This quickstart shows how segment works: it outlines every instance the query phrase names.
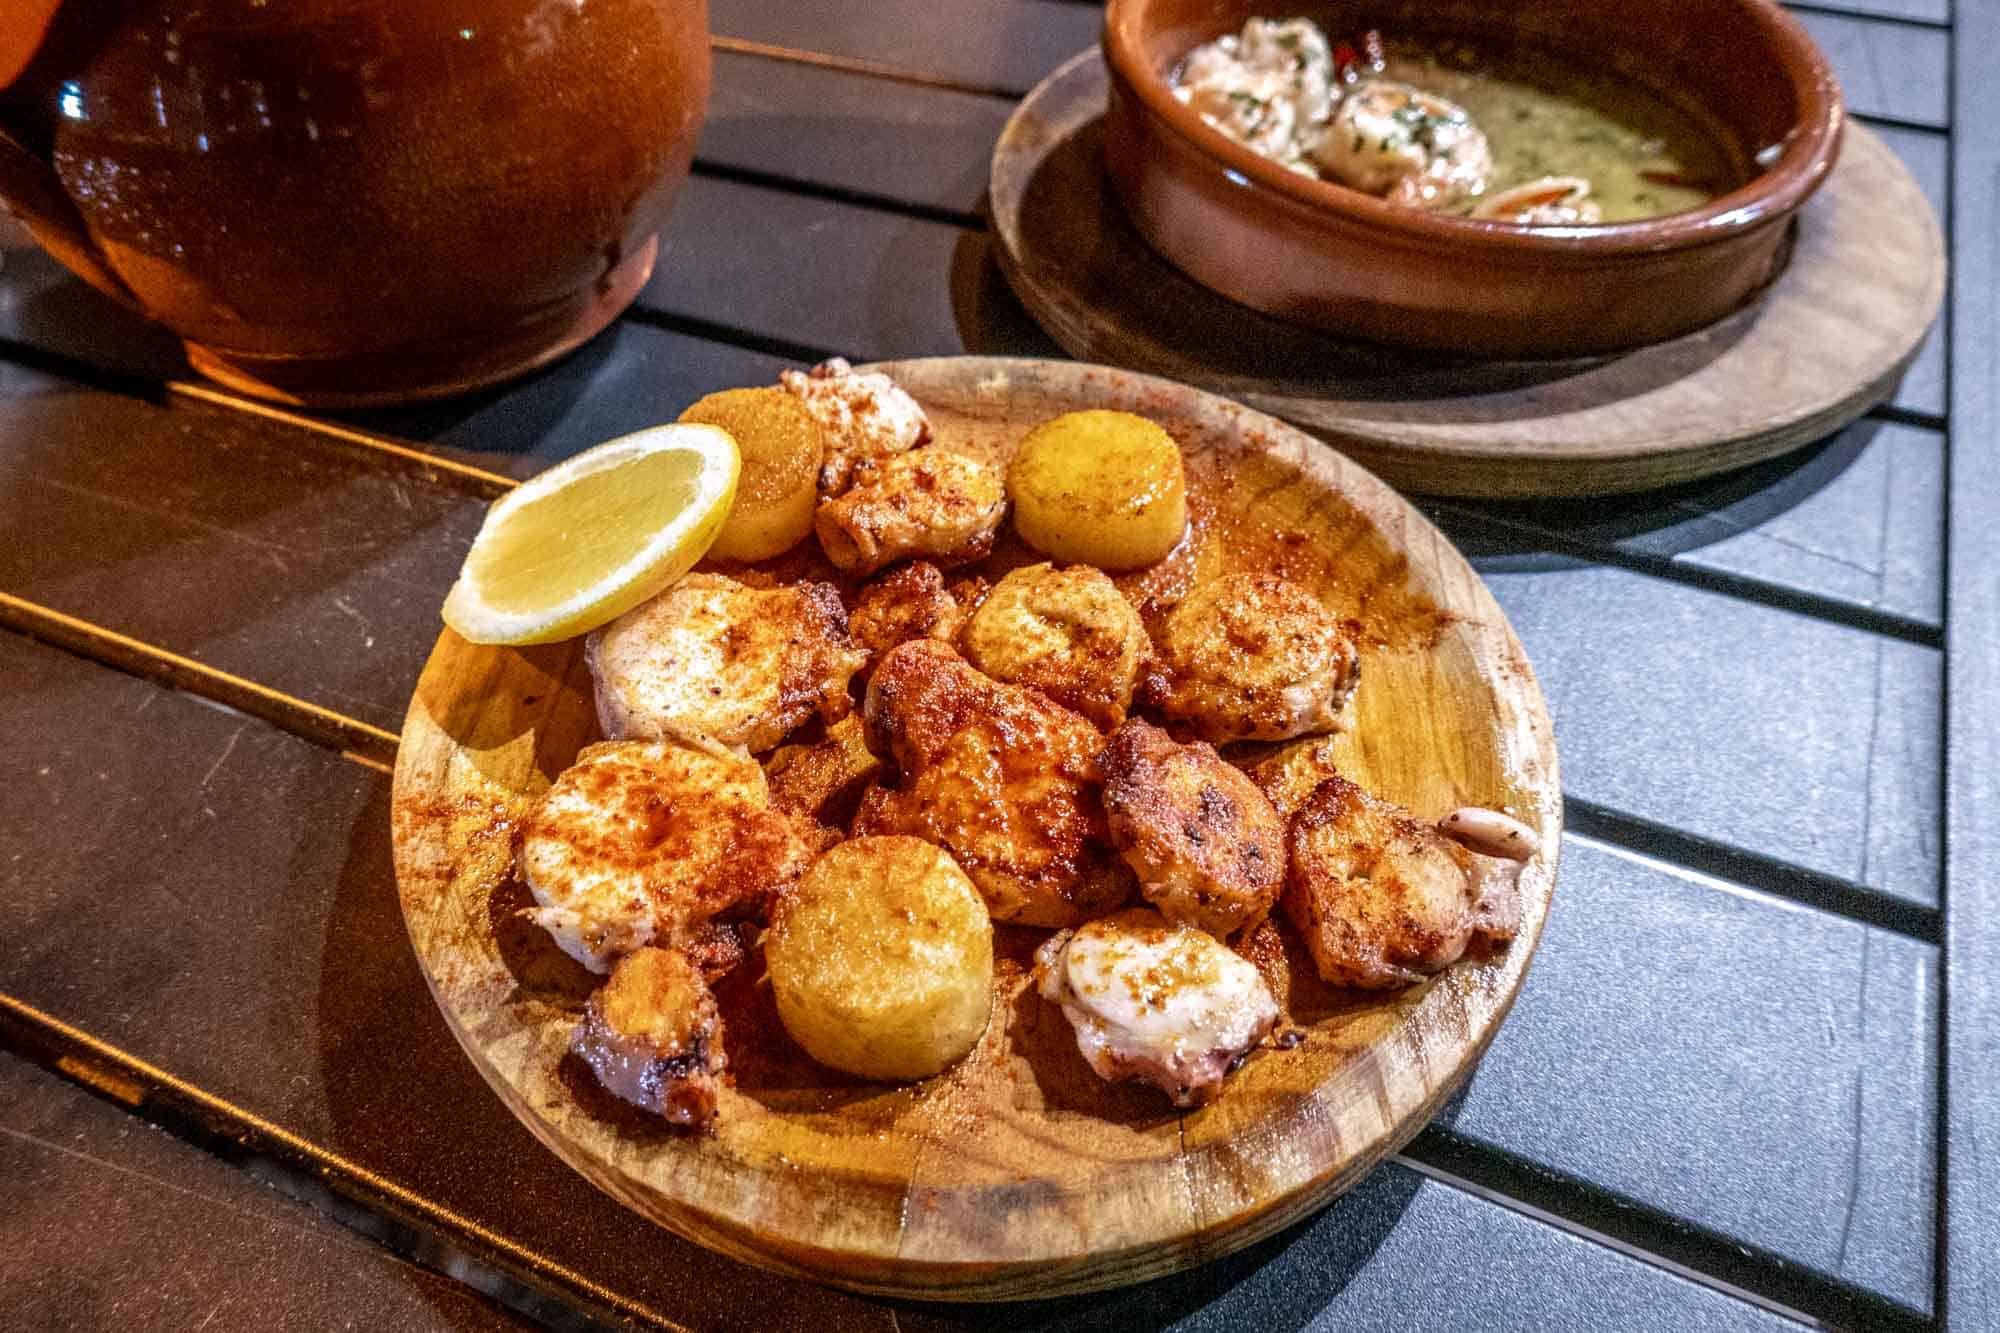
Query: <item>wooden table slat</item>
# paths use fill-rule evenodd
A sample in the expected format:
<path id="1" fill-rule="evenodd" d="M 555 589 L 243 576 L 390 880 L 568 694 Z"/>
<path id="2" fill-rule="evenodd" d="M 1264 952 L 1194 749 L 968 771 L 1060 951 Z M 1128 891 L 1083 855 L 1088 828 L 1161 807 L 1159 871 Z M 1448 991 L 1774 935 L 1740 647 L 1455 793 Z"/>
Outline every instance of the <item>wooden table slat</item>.
<path id="1" fill-rule="evenodd" d="M 405 700 L 439 625 L 437 608 L 484 513 L 484 503 L 451 487 L 429 484 L 247 416 L 151 404 L 46 378 L 0 395 L 0 433 L 11 443 L 0 455 L 0 527 L 34 538 L 0 544 L 0 589 L 396 733 Z"/>
<path id="2" fill-rule="evenodd" d="M 961 351 L 950 293 L 955 249 L 969 233 L 960 227 L 747 184 L 697 177 L 684 190 L 663 241 L 656 273 L 639 298 L 642 306 L 809 345 L 861 361 Z"/>
<path id="3" fill-rule="evenodd" d="M 159 325 L 145 319 L 76 279 L 33 243 L 23 226 L 0 210 L 0 340 L 43 351 L 113 375 L 155 382 L 188 374 L 179 341 Z"/>
<path id="4" fill-rule="evenodd" d="M 665 329 L 628 317 L 569 357 L 531 377 L 477 394 L 436 403 L 347 415 L 341 421 L 435 449 L 449 457 L 522 479 L 597 443 L 671 420 L 698 398 L 723 386 L 775 382 L 779 370 L 798 364 L 795 360 Z"/>
<path id="5" fill-rule="evenodd" d="M 930 0 L 873 0 L 867 4 L 819 5 L 767 4 L 752 0 L 713 0 L 710 6 L 710 29 L 718 34 L 882 62 L 954 78 L 975 86 L 1005 89 L 1018 97 L 1070 54 L 1096 41 L 1103 22 L 1095 8 L 1047 0 L 992 0 L 986 3 L 940 6 Z"/>
<path id="6" fill-rule="evenodd" d="M 735 167 L 969 216 L 976 215 L 986 187 L 988 156 L 1013 106 L 1009 100 L 917 86 L 779 60 L 717 52 L 712 90 L 699 148 L 701 163 Z"/>
<path id="7" fill-rule="evenodd" d="M 1951 124 L 1947 100 L 1950 35 L 1940 30 L 1815 11 L 1796 15 L 1832 63 L 1850 112 L 1905 123 L 1942 128 Z"/>

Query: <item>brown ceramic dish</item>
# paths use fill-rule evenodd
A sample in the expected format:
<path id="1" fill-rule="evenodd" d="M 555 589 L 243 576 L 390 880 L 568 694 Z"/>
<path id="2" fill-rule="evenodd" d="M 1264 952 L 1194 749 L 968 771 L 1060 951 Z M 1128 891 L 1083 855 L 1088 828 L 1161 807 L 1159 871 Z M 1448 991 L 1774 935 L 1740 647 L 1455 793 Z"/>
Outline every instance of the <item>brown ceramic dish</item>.
<path id="1" fill-rule="evenodd" d="M 1267 0 L 1110 0 L 1103 43 L 1111 78 L 1104 151 L 1112 186 L 1137 229 L 1157 251 L 1204 285 L 1257 309 L 1340 333 L 1397 344 L 1488 356 L 1537 358 L 1608 353 L 1675 336 L 1711 322 L 1755 296 L 1783 264 L 1792 216 L 1829 173 L 1839 148 L 1844 110 L 1832 71 L 1800 24 L 1768 0 L 1555 0 L 1506 6 L 1467 0 L 1373 0 L 1332 4 L 1289 4 Z M 1376 27 L 1389 34 L 1460 38 L 1494 51 L 1522 45 L 1639 83 L 1715 129 L 1740 161 L 1767 163 L 1752 180 L 1701 208 L 1642 221 L 1577 227 L 1534 227 L 1429 214 L 1299 175 L 1230 140 L 1173 97 L 1167 79 L 1190 50 L 1259 16 L 1285 17 L 1300 12 L 1338 35 Z"/>
<path id="2" fill-rule="evenodd" d="M 196 369 L 243 392 L 288 402 L 360 407 L 456 392 L 520 373 L 577 345 L 611 321 L 647 282 L 658 249 L 656 234 L 689 170 L 711 76 L 705 0 L 599 0 L 557 5 L 535 0 L 458 0 L 449 6 L 389 0 L 170 0 L 0 0 L 0 196 L 52 255 L 92 284 L 178 333 Z"/>

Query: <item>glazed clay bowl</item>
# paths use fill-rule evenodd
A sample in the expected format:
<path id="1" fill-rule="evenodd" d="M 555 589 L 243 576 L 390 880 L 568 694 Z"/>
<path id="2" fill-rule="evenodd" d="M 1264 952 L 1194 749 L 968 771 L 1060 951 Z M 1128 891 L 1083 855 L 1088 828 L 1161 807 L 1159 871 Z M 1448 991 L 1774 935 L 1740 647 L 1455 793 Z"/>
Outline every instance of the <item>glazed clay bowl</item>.
<path id="1" fill-rule="evenodd" d="M 0 195 L 50 253 L 86 280 L 180 335 L 197 370 L 261 398 L 334 406 L 385 403 L 452 393 L 515 375 L 574 347 L 617 316 L 649 278 L 660 228 L 689 170 L 711 76 L 706 0 L 284 0 L 122 0 L 8 0 L 0 5 Z"/>
<path id="2" fill-rule="evenodd" d="M 1392 344 L 1498 358 L 1556 358 L 1613 352 L 1689 333 L 1751 300 L 1782 267 L 1794 214 L 1830 172 L 1844 124 L 1840 91 L 1825 60 L 1798 22 L 1767 0 L 1399 0 L 1293 5 L 1264 0 L 1110 0 L 1102 42 L 1112 85 L 1105 120 L 1105 162 L 1114 191 L 1138 231 L 1156 251 L 1203 285 L 1258 310 L 1342 334 Z M 1742 166 L 1748 183 L 1696 210 L 1641 221 L 1573 227 L 1539 227 L 1428 214 L 1290 171 L 1222 135 L 1172 96 L 1167 79 L 1191 50 L 1256 16 L 1287 17 L 1299 12 L 1316 19 L 1335 37 L 1376 28 L 1391 36 L 1454 37 L 1498 54 L 1518 44 L 1636 83 L 1682 108 Z"/>

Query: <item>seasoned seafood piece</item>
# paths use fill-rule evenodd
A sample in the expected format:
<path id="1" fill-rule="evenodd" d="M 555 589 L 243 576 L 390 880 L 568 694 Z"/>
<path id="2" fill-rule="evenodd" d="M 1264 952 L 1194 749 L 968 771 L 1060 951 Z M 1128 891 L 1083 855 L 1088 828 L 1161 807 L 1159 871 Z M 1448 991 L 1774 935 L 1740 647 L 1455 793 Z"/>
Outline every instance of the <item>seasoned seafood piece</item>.
<path id="1" fill-rule="evenodd" d="M 1105 729 L 1116 728 L 1124 719 L 1151 644 L 1138 613 L 1104 573 L 1084 565 L 1061 570 L 1045 563 L 1016 569 L 995 584 L 961 634 L 961 646 L 972 664 L 998 680 L 1036 688 Z"/>
<path id="2" fill-rule="evenodd" d="M 857 468 L 927 443 L 931 433 L 928 420 L 917 401 L 885 374 L 856 372 L 845 359 L 836 357 L 815 366 L 810 373 L 787 370 L 779 374 L 782 388 L 800 399 L 819 423 L 825 435 L 825 451 L 819 472 L 819 492 L 824 497 L 845 491 Z"/>
<path id="3" fill-rule="evenodd" d="M 712 921 L 689 933 L 677 950 L 695 967 L 706 981 L 713 983 L 743 964 L 749 956 L 749 943 L 745 938 L 758 928 L 748 920 L 729 921 Z"/>
<path id="4" fill-rule="evenodd" d="M 827 727 L 820 741 L 783 746 L 772 753 L 765 766 L 772 804 L 780 809 L 814 819 L 821 824 L 844 825 L 851 818 L 865 788 L 875 779 L 882 761 L 868 749 L 861 719 L 853 714 Z"/>
<path id="5" fill-rule="evenodd" d="M 756 589 L 720 575 L 690 574 L 658 596 L 588 636 L 585 655 L 595 680 L 597 712 L 605 734 L 614 740 L 699 733 L 756 752 L 768 751 L 815 712 L 832 722 L 849 711 L 848 682 L 866 658 L 850 637 L 838 592 L 828 583 Z"/>
<path id="6" fill-rule="evenodd" d="M 607 972 L 616 958 L 650 944 L 676 946 L 693 939 L 708 922 L 724 914 L 760 913 L 768 899 L 803 872 L 811 851 L 793 818 L 769 807 L 765 777 L 755 762 L 717 747 L 679 740 L 602 743 L 586 747 L 540 798 L 523 822 L 517 867 L 538 905 L 524 914 L 549 932 L 566 952 L 593 971 Z"/>
<path id="7" fill-rule="evenodd" d="M 1263 754 L 1242 762 L 1243 769 L 1265 796 L 1282 820 L 1287 822 L 1322 782 L 1339 773 L 1334 758 L 1338 743 L 1334 736 L 1314 736 L 1282 744 Z"/>
<path id="8" fill-rule="evenodd" d="M 590 1066 L 602 1086 L 615 1095 L 680 1127 L 703 1128 L 714 1119 L 726 1059 L 722 1043 L 722 1021 L 714 997 L 699 971 L 678 952 L 645 947 L 621 959 L 604 985 L 588 999 L 584 1017 L 572 1037 L 571 1049 Z"/>
<path id="9" fill-rule="evenodd" d="M 1452 812 L 1439 821 L 1438 830 L 1474 852 L 1519 862 L 1530 860 L 1540 849 L 1540 836 L 1529 826 L 1501 812 L 1481 807 L 1463 807 Z"/>
<path id="10" fill-rule="evenodd" d="M 1241 739 L 1280 740 L 1333 728 L 1358 678 L 1356 651 L 1339 621 L 1306 590 L 1272 575 L 1235 574 L 1196 587 L 1169 615 L 1155 646 L 1154 664 L 1144 684 L 1144 700 L 1173 721 L 1184 723 L 1202 739 L 1218 744 Z"/>
<path id="11" fill-rule="evenodd" d="M 1151 1083 L 1165 1091 L 1177 1106 L 1196 1106 L 1211 1099 L 1240 1060 L 1277 1023 L 1280 1013 L 1266 983 L 1253 965 L 1201 930 L 1171 923 L 1150 909 L 1133 909 L 1052 936 L 1036 953 L 1035 977 L 1042 997 L 1060 1006 L 1074 1028 L 1081 1054 L 1100 1078 Z"/>
<path id="12" fill-rule="evenodd" d="M 1196 110 L 1207 124 L 1263 156 L 1289 164 L 1297 158 L 1296 143 L 1300 127 L 1298 102 L 1291 81 L 1282 73 L 1234 67 L 1222 71 L 1211 62 L 1199 60 L 1200 50 L 1187 62 L 1191 81 L 1175 88 L 1176 96 Z"/>
<path id="13" fill-rule="evenodd" d="M 1530 225 L 1583 225 L 1600 222 L 1603 214 L 1598 203 L 1590 198 L 1591 186 L 1585 178 L 1572 176 L 1546 176 L 1485 197 L 1471 212 L 1473 218 L 1510 221 Z"/>
<path id="14" fill-rule="evenodd" d="M 959 593 L 965 592 L 974 603 L 983 591 L 983 580 L 962 581 L 958 587 L 948 586 L 940 569 L 926 561 L 914 561 L 886 571 L 861 589 L 849 614 L 850 632 L 864 650 L 877 659 L 902 642 L 927 638 L 949 643 L 957 639 L 968 609 L 961 602 Z"/>
<path id="15" fill-rule="evenodd" d="M 1297 140 L 1316 132 L 1330 118 L 1337 95 L 1335 65 L 1325 33 L 1307 19 L 1274 20 L 1251 17 L 1240 34 L 1228 34 L 1191 52 L 1173 85 L 1173 95 L 1196 110 L 1211 125 L 1262 154 L 1291 165 L 1297 157 Z"/>
<path id="16" fill-rule="evenodd" d="M 1129 897 L 1135 881 L 1109 845 L 1096 759 L 1104 738 L 1088 721 L 1034 691 L 994 681 L 969 665 L 945 644 L 922 639 L 898 646 L 876 668 L 863 706 L 874 749 L 889 753 L 901 771 L 896 786 L 870 788 L 853 825 L 853 834 L 908 834 L 944 846 L 979 888 L 995 920 L 1047 926 L 1070 925 L 1118 907 Z"/>
<path id="17" fill-rule="evenodd" d="M 866 575 L 902 558 L 925 558 L 944 565 L 965 563 L 989 555 L 1006 508 L 1003 478 L 997 470 L 970 457 L 934 448 L 893 456 L 858 471 L 849 490 L 821 505 L 815 517 L 815 529 L 827 558 L 847 573 Z"/>
<path id="18" fill-rule="evenodd" d="M 1488 140 L 1461 106 L 1410 85 L 1387 79 L 1369 79 L 1356 84 L 1343 98 L 1329 126 L 1309 150 L 1309 156 L 1329 178 L 1400 205 L 1434 209 L 1483 192 L 1493 168 Z"/>
<path id="19" fill-rule="evenodd" d="M 1285 912 L 1304 935 L 1320 975 L 1330 983 L 1376 989 L 1405 987 L 1456 962 L 1476 937 L 1501 943 L 1518 931 L 1520 908 L 1517 890 L 1520 861 L 1479 854 L 1402 807 L 1376 797 L 1344 778 L 1334 775 L 1319 786 L 1292 819 L 1288 877 L 1282 901 Z M 1471 836 L 1485 847 L 1507 847 L 1523 859 L 1532 854 L 1533 835 L 1511 844 L 1496 830 L 1473 828 Z M 1464 827 L 1466 812 L 1457 812 L 1456 825 Z"/>
<path id="20" fill-rule="evenodd" d="M 1178 745 L 1160 728 L 1134 718 L 1116 732 L 1098 761 L 1105 775 L 1104 801 L 1111 837 L 1139 879 L 1141 894 L 1170 921 L 1192 925 L 1223 938 L 1254 927 L 1266 917 L 1284 881 L 1286 826 L 1251 780 L 1206 744 Z"/>

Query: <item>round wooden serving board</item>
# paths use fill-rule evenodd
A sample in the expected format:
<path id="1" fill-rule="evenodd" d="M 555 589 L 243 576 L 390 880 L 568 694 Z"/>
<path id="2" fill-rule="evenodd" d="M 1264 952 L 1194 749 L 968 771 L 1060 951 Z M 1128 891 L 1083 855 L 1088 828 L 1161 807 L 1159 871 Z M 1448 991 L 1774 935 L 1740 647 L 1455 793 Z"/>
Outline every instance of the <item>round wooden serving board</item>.
<path id="1" fill-rule="evenodd" d="M 1066 1020 L 1027 986 L 1026 957 L 1047 931 L 1000 927 L 994 1019 L 974 1054 L 941 1076 L 907 1087 L 865 1083 L 816 1067 L 782 1033 L 755 961 L 718 985 L 731 1075 L 713 1135 L 684 1136 L 605 1096 L 566 1046 L 593 979 L 517 916 L 529 898 L 512 873 L 513 829 L 526 808 L 597 731 L 579 642 L 523 650 L 473 646 L 446 631 L 424 671 L 408 712 L 395 776 L 394 841 L 402 907 L 414 948 L 446 1019 L 480 1072 L 541 1141 L 608 1193 L 681 1235 L 753 1264 L 878 1294 L 973 1300 L 1044 1296 L 1138 1281 L 1216 1257 L 1271 1233 L 1332 1198 L 1418 1130 L 1475 1066 L 1521 985 L 1551 901 L 1560 831 L 1559 781 L 1551 727 L 1533 674 L 1499 608 L 1468 564 L 1420 514 L 1364 470 L 1276 420 L 1181 385 L 1111 369 L 1058 362 L 954 357 L 884 367 L 926 405 L 943 447 L 1002 460 L 1027 428 L 1068 409 L 1113 406 L 1155 418 L 1181 442 L 1188 462 L 1193 536 L 1168 560 L 1120 585 L 1154 619 L 1193 584 L 1239 568 L 1282 571 L 1350 620 L 1363 660 L 1340 763 L 1352 777 L 1432 818 L 1468 802 L 1506 808 L 1539 829 L 1544 850 L 1523 872 L 1524 926 L 1512 946 L 1400 994 L 1338 991 L 1319 983 L 1288 925 L 1261 964 L 1303 1041 L 1255 1052 L 1210 1106 L 1180 1114 L 1154 1089 L 1102 1083 L 1082 1063 Z M 989 571 L 1033 558 L 1008 537 Z"/>
<path id="2" fill-rule="evenodd" d="M 1153 252 L 1126 220 L 1103 175 L 1100 130 L 1108 78 L 1094 49 L 1067 62 L 1033 91 L 1003 130 L 991 163 L 990 203 L 1000 262 L 1018 296 L 1041 324 L 1072 355 L 1171 377 L 1235 398 L 1307 429 L 1404 489 L 1434 494 L 1505 497 L 1602 494 L 1652 488 L 1748 465 L 1825 437 L 1889 395 L 1940 309 L 1946 272 L 1941 231 L 1925 197 L 1893 153 L 1868 129 L 1849 121 L 1838 166 L 1799 216 L 1789 265 L 1753 304 L 1699 332 L 1623 355 L 1561 364 L 1463 361 L 1348 341 L 1251 310 L 1200 285 Z"/>

